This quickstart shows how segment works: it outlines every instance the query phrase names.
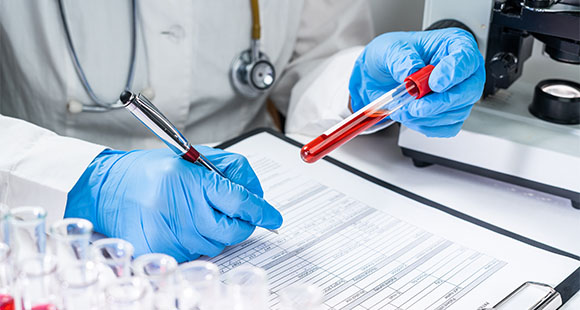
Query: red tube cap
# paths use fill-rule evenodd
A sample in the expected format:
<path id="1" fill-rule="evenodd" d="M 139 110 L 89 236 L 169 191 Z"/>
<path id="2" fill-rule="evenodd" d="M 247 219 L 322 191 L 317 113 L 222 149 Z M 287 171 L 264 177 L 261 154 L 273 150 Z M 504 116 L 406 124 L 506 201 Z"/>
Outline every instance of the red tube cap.
<path id="1" fill-rule="evenodd" d="M 434 65 L 427 65 L 416 72 L 408 76 L 404 81 L 408 90 L 411 85 L 415 86 L 415 90 L 408 92 L 414 96 L 418 99 L 430 93 L 431 91 L 428 83 L 430 75 L 434 68 Z"/>

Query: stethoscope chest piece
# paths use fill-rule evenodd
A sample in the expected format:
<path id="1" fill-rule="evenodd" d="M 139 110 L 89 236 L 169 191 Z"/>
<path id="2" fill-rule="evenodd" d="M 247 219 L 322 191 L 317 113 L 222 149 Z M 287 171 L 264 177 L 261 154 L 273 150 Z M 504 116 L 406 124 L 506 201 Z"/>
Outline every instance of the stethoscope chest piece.
<path id="1" fill-rule="evenodd" d="M 254 98 L 258 97 L 268 90 L 274 83 L 276 76 L 274 67 L 265 54 L 261 52 L 255 52 L 250 49 L 248 49 L 239 54 L 232 62 L 230 73 L 231 84 L 238 93 L 248 98 Z"/>

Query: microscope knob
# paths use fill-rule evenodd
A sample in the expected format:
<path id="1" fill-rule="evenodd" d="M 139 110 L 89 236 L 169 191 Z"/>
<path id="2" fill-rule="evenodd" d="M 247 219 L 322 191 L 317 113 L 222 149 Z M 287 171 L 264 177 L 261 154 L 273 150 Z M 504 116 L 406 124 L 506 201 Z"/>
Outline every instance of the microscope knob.
<path id="1" fill-rule="evenodd" d="M 492 76 L 497 79 L 503 79 L 515 73 L 517 69 L 517 65 L 518 61 L 517 57 L 510 53 L 501 52 L 494 55 L 494 56 L 489 63 L 488 68 L 491 72 Z"/>
<path id="2" fill-rule="evenodd" d="M 474 38 L 476 42 L 477 43 L 478 43 L 477 36 L 476 38 L 475 34 L 468 26 L 461 22 L 457 20 L 453 19 L 443 19 L 435 22 L 425 29 L 426 31 L 430 30 L 443 29 L 455 27 L 453 28 L 459 28 L 465 30 L 471 34 Z"/>

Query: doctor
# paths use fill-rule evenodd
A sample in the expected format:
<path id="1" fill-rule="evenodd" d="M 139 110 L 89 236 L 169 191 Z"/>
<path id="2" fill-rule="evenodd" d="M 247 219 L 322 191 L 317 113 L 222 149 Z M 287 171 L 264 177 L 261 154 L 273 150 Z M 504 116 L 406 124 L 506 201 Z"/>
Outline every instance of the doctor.
<path id="1" fill-rule="evenodd" d="M 137 255 L 150 252 L 168 253 L 182 262 L 203 255 L 217 255 L 225 246 L 245 240 L 256 227 L 277 228 L 283 223 L 280 213 L 264 199 L 259 181 L 245 157 L 206 147 L 198 148 L 228 176 L 229 180 L 178 158 L 165 148 L 148 150 L 136 149 L 160 147 L 159 142 L 116 103 L 119 93 L 126 88 L 144 93 L 192 141 L 199 143 L 221 141 L 255 127 L 273 125 L 278 113 L 269 113 L 274 105 L 286 118 L 286 132 L 318 134 L 398 84 L 409 74 L 430 63 L 436 66 L 428 83 L 435 92 L 393 115 L 394 119 L 429 136 L 448 137 L 456 134 L 482 92 L 484 77 L 483 61 L 473 38 L 465 31 L 454 29 L 409 33 L 391 33 L 380 36 L 364 47 L 372 38 L 371 19 L 366 1 L 265 0 L 257 1 L 51 0 L 47 1 L 1 1 L 0 9 L 0 201 L 10 206 L 39 205 L 48 209 L 50 220 L 66 217 L 83 217 L 93 222 L 96 230 L 108 236 L 124 238 L 134 244 Z"/>

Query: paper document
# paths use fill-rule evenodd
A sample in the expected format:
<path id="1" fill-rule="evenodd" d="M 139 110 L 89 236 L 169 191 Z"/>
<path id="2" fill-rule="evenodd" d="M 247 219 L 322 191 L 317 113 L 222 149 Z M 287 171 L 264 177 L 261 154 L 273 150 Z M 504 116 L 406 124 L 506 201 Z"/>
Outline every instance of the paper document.
<path id="1" fill-rule="evenodd" d="M 246 155 L 261 181 L 266 199 L 280 210 L 284 218 L 284 223 L 278 236 L 260 228 L 247 240 L 235 246 L 229 247 L 220 255 L 209 260 L 218 265 L 223 274 L 245 263 L 267 269 L 271 285 L 271 309 L 278 309 L 278 292 L 291 284 L 310 283 L 321 288 L 325 294 L 325 306 L 329 309 L 476 309 L 493 305 L 522 283 L 531 280 L 556 285 L 580 266 L 580 262 L 538 249 L 467 222 L 412 200 L 373 183 L 325 161 L 321 161 L 313 165 L 301 163 L 298 148 L 267 133 L 262 133 L 233 145 L 228 150 Z"/>

